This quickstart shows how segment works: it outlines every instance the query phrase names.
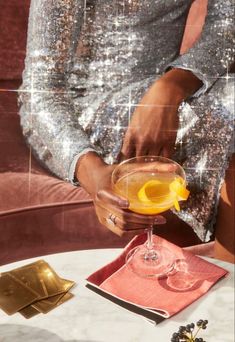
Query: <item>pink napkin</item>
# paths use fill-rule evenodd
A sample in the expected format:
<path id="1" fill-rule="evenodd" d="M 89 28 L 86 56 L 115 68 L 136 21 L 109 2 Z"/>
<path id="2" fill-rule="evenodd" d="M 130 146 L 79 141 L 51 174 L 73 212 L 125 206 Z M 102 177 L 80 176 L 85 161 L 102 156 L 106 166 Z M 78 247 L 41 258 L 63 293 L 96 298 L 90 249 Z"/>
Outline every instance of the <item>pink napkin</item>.
<path id="1" fill-rule="evenodd" d="M 134 238 L 125 248 L 120 255 L 112 262 L 97 271 L 88 277 L 87 280 L 90 284 L 98 288 L 104 292 L 124 301 L 158 314 L 163 317 L 168 318 L 182 310 L 207 292 L 217 281 L 228 273 L 227 271 L 186 251 L 175 245 L 157 236 L 153 236 L 153 242 L 158 243 L 166 247 L 175 254 L 176 259 L 187 264 L 187 274 L 180 271 L 167 278 L 162 279 L 150 278 L 143 278 L 137 275 L 128 268 L 125 264 L 125 258 L 128 252 L 134 247 L 146 241 L 146 234 L 142 234 Z M 174 286 L 183 274 L 185 278 L 185 274 L 191 279 L 193 284 L 190 288 L 182 290 Z"/>

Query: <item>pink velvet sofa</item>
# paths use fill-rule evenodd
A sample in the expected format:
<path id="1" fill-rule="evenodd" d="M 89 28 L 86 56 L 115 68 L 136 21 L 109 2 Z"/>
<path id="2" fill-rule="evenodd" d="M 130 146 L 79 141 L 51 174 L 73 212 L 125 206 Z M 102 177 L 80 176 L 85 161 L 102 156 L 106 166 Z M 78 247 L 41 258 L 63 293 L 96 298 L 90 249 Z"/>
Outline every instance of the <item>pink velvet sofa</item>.
<path id="1" fill-rule="evenodd" d="M 24 65 L 28 13 L 30 0 L 14 0 L 8 1 L 0 0 L 0 134 L 0 265 L 25 258 L 63 251 L 80 249 L 113 247 L 122 246 L 129 240 L 131 236 L 118 237 L 100 224 L 97 220 L 91 200 L 88 195 L 83 189 L 75 187 L 53 176 L 41 166 L 39 162 L 31 155 L 30 150 L 25 144 L 20 127 L 17 103 L 17 90 L 21 82 L 21 76 Z M 191 9 L 188 24 L 182 47 L 182 52 L 186 50 L 197 38 L 200 33 L 206 11 L 206 0 L 197 0 Z M 196 240 L 182 231 L 183 240 L 178 242 L 183 246 L 193 244 Z"/>

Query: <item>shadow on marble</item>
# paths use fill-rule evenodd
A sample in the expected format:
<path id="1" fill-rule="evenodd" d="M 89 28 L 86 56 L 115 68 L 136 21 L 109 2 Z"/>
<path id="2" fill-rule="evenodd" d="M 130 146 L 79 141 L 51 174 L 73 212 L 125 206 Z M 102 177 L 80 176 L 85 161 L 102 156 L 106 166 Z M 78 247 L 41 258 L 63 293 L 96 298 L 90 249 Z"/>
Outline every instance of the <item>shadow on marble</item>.
<path id="1" fill-rule="evenodd" d="M 34 327 L 30 326 L 20 325 L 5 324 L 1 325 L 0 323 L 0 341 L 9 342 L 46 342 L 44 341 L 53 342 L 99 342 L 101 341 L 87 340 L 64 340 L 54 333 L 50 332 L 47 330 Z"/>

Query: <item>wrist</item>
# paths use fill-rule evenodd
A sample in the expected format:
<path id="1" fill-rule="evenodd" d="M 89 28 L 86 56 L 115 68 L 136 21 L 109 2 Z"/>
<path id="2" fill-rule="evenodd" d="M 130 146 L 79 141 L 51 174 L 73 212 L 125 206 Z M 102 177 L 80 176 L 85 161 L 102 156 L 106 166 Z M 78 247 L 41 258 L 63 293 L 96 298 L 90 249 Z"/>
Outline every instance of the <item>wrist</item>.
<path id="1" fill-rule="evenodd" d="M 202 81 L 195 76 L 191 71 L 182 69 L 171 69 L 163 75 L 159 81 L 163 84 L 166 89 L 171 93 L 171 97 L 174 102 L 179 105 L 179 104 L 197 91 L 202 85 Z"/>
<path id="2" fill-rule="evenodd" d="M 102 168 L 106 165 L 102 158 L 95 152 L 91 151 L 90 151 L 85 154 L 82 155 L 78 160 L 76 164 L 75 173 L 76 178 L 83 187 L 90 193 L 89 188 L 92 188 L 92 176 L 94 172 L 98 169 Z M 90 183 L 91 187 L 89 185 Z"/>

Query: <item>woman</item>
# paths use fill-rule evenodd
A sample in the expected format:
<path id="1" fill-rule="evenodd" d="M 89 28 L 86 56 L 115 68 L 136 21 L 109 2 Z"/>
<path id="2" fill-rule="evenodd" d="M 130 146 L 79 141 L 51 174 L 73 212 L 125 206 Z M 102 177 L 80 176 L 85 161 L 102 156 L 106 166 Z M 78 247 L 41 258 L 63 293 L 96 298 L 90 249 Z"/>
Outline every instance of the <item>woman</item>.
<path id="1" fill-rule="evenodd" d="M 187 172 L 192 195 L 185 208 L 180 212 L 179 217 L 193 228 L 200 240 L 208 241 L 213 233 L 218 195 L 232 146 L 233 124 L 232 76 L 227 72 L 233 56 L 233 1 L 209 0 L 207 17 L 201 38 L 186 54 L 178 56 L 188 13 L 192 1 L 128 0 L 92 0 L 32 0 L 30 14 L 26 63 L 21 90 L 21 121 L 24 133 L 39 159 L 56 175 L 75 184 L 79 183 L 92 195 L 99 220 L 117 233 L 127 230 L 142 230 L 148 221 L 160 220 L 154 217 L 145 217 L 127 212 L 128 202 L 111 193 L 110 177 L 115 163 L 121 160 L 140 155 L 160 155 L 174 158 L 182 163 Z"/>

